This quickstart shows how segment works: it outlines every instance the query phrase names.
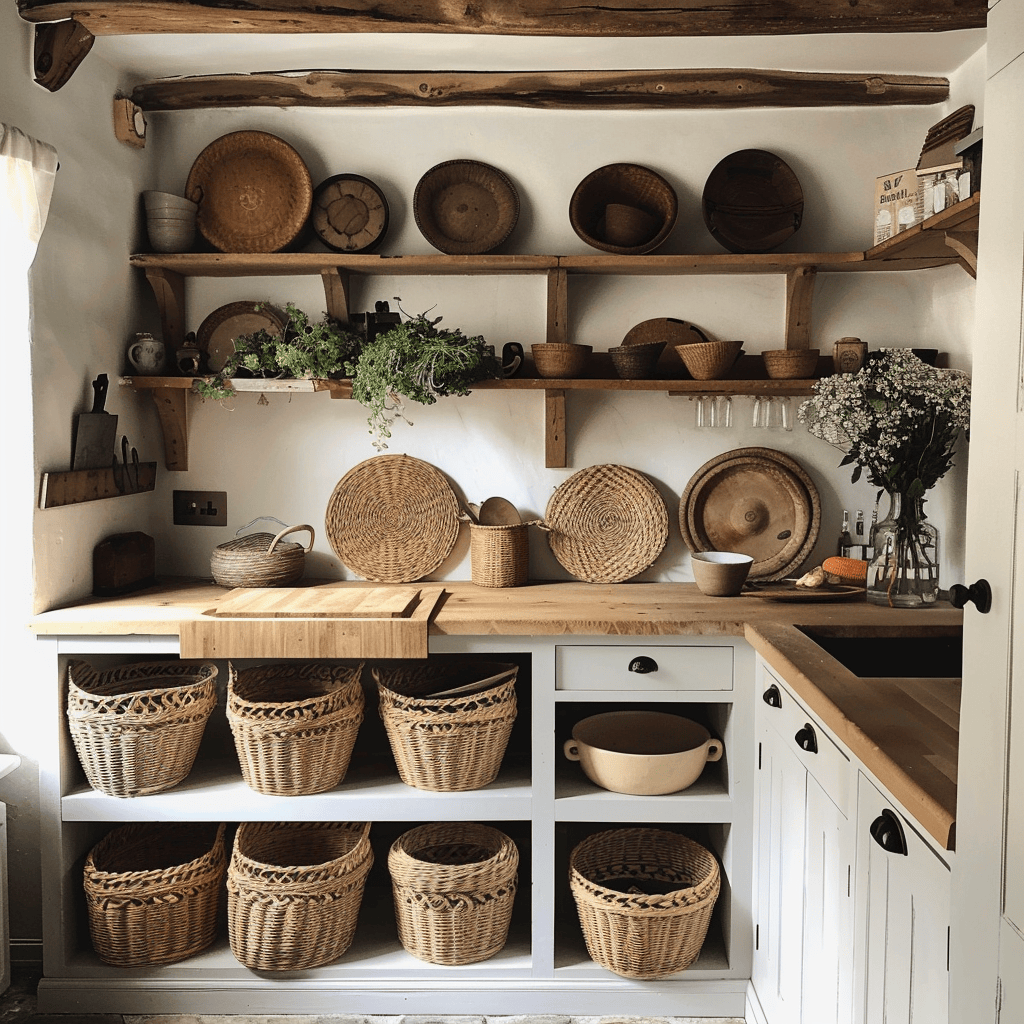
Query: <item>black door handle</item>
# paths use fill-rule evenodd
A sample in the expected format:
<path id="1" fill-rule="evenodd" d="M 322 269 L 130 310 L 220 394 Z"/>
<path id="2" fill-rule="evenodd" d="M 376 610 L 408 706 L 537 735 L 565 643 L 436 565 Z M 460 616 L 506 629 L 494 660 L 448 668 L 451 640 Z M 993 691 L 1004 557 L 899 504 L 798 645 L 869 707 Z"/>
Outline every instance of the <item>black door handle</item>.
<path id="1" fill-rule="evenodd" d="M 629 664 L 628 671 L 640 674 L 645 674 L 658 671 L 658 665 L 655 660 L 647 656 L 640 656 L 633 659 Z"/>
<path id="2" fill-rule="evenodd" d="M 955 584 L 950 588 L 949 597 L 950 602 L 954 607 L 962 609 L 968 603 L 973 601 L 980 613 L 985 614 L 991 610 L 992 594 L 990 585 L 986 579 L 980 579 L 968 587 L 961 584 Z"/>
<path id="3" fill-rule="evenodd" d="M 781 693 L 777 685 L 772 684 L 764 692 L 762 696 L 763 701 L 770 706 L 777 708 L 781 707 Z"/>
<path id="4" fill-rule="evenodd" d="M 885 850 L 892 853 L 907 855 L 908 851 L 905 835 L 902 825 L 898 817 L 889 808 L 884 808 L 881 813 L 872 823 L 870 827 L 870 833 L 873 839 Z"/>
<path id="5" fill-rule="evenodd" d="M 818 753 L 818 747 L 815 730 L 808 722 L 795 735 L 795 740 L 798 745 L 807 752 Z"/>

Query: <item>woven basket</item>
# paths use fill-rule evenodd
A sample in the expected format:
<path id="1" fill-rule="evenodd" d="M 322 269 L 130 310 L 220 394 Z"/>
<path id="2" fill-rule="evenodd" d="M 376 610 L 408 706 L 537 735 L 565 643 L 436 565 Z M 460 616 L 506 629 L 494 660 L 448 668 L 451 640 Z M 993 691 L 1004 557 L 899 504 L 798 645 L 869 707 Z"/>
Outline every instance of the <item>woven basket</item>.
<path id="1" fill-rule="evenodd" d="M 576 845 L 570 856 L 570 884 L 589 954 L 596 963 L 621 976 L 637 979 L 660 978 L 688 968 L 700 953 L 720 887 L 720 872 L 716 858 L 700 844 L 675 833 L 649 828 L 626 828 L 593 834 Z M 634 894 L 600 884 L 614 880 L 619 885 L 648 881 L 678 883 L 678 888 L 664 894 Z"/>
<path id="2" fill-rule="evenodd" d="M 380 712 L 402 782 L 413 787 L 431 791 L 461 791 L 479 789 L 493 782 L 498 774 L 517 712 L 515 687 L 516 665 L 502 663 L 445 661 L 431 658 L 425 661 L 388 661 L 373 667 L 372 674 L 378 684 Z M 495 675 L 504 675 L 506 680 L 480 691 L 450 696 L 428 696 L 440 690 L 462 688 Z"/>
<path id="3" fill-rule="evenodd" d="M 419 826 L 403 834 L 391 847 L 388 858 L 399 937 L 404 948 L 416 958 L 440 965 L 461 965 L 487 960 L 505 946 L 517 885 L 518 851 L 512 840 L 497 829 L 482 824 L 445 822 Z"/>
<path id="4" fill-rule="evenodd" d="M 243 965 L 257 971 L 299 970 L 321 966 L 342 957 L 353 941 L 367 875 L 374 861 L 369 839 L 370 823 L 314 822 L 285 823 L 245 822 L 238 826 L 227 876 L 229 940 L 233 954 Z"/>
<path id="5" fill-rule="evenodd" d="M 360 679 L 362 666 L 335 666 L 313 662 L 269 665 L 238 670 L 229 664 L 227 714 L 244 780 L 254 791 L 275 796 L 309 795 L 332 789 L 344 779 L 363 714 L 365 701 Z"/>
<path id="6" fill-rule="evenodd" d="M 490 526 L 473 523 L 470 527 L 471 578 L 473 583 L 479 586 L 496 588 L 524 586 L 527 582 L 529 573 L 529 547 L 528 524 Z"/>
<path id="7" fill-rule="evenodd" d="M 777 349 L 763 351 L 762 357 L 768 377 L 772 379 L 790 379 L 811 378 L 816 375 L 819 353 L 819 349 Z"/>
<path id="8" fill-rule="evenodd" d="M 222 586 L 243 588 L 286 586 L 300 579 L 303 575 L 305 554 L 312 550 L 315 530 L 309 525 L 288 526 L 276 535 L 264 532 L 252 534 L 218 545 L 211 554 L 211 572 L 216 583 Z M 309 531 L 309 544 L 305 549 L 298 543 L 280 541 L 285 535 L 299 531 Z"/>
<path id="9" fill-rule="evenodd" d="M 111 796 L 126 797 L 159 793 L 180 783 L 191 771 L 207 721 L 216 706 L 217 667 L 211 663 L 167 662 L 143 662 L 99 672 L 83 661 L 74 661 L 69 665 L 67 711 L 70 734 L 89 783 L 94 789 Z"/>
<path id="10" fill-rule="evenodd" d="M 115 828 L 89 852 L 84 866 L 83 881 L 92 944 L 102 960 L 117 967 L 139 967 L 173 963 L 193 955 L 210 945 L 216 937 L 218 904 L 225 877 L 224 825 L 212 823 L 134 823 Z"/>
<path id="11" fill-rule="evenodd" d="M 624 344 L 610 349 L 609 353 L 617 375 L 622 379 L 652 379 L 655 375 L 658 361 L 667 343 L 663 341 L 644 344 Z"/>
<path id="12" fill-rule="evenodd" d="M 581 377 L 585 373 L 592 354 L 592 346 L 570 343 L 545 342 L 531 345 L 531 350 L 536 372 L 540 377 L 548 379 L 573 379 Z"/>
<path id="13" fill-rule="evenodd" d="M 676 351 L 690 375 L 696 380 L 723 379 L 732 368 L 741 353 L 742 341 L 707 341 L 676 346 Z"/>

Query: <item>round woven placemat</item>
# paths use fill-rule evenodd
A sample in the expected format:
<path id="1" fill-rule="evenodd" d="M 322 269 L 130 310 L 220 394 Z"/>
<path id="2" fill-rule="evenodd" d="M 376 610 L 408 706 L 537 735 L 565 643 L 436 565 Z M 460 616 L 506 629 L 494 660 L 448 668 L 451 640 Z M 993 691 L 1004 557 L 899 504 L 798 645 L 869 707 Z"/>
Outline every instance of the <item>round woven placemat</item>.
<path id="1" fill-rule="evenodd" d="M 395 454 L 378 456 L 353 467 L 337 484 L 328 502 L 325 519 L 326 534 L 337 556 L 352 571 L 369 581 L 393 583 L 418 581 L 437 568 L 451 552 L 457 537 L 459 525 L 459 506 L 454 493 L 443 475 L 430 464 L 408 456 Z"/>
<path id="2" fill-rule="evenodd" d="M 651 565 L 662 551 L 668 539 L 668 511 L 660 493 L 644 475 L 627 467 L 606 464 L 589 467 L 576 473 L 557 488 L 546 508 L 545 525 L 552 554 L 566 570 L 583 581 L 597 583 L 621 582 L 633 578 Z"/>

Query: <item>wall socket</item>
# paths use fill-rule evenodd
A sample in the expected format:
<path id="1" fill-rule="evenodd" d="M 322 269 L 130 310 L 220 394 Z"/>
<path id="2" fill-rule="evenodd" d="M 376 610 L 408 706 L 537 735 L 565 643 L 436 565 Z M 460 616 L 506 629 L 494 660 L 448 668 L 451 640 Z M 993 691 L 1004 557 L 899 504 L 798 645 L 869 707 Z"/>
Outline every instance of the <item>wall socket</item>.
<path id="1" fill-rule="evenodd" d="M 227 496 L 225 491 L 194 491 L 174 490 L 173 495 L 173 525 L 214 526 L 227 526 Z"/>

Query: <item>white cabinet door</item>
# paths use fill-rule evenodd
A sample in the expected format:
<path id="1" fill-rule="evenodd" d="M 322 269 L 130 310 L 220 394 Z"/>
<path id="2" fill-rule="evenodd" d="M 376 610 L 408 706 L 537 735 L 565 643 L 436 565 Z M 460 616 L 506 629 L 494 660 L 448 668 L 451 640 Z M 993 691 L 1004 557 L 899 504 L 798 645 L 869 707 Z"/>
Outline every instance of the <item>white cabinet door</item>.
<path id="1" fill-rule="evenodd" d="M 857 1020 L 862 1024 L 941 1024 L 948 1020 L 948 956 L 950 889 L 949 869 L 863 773 L 858 786 L 857 891 Z"/>

